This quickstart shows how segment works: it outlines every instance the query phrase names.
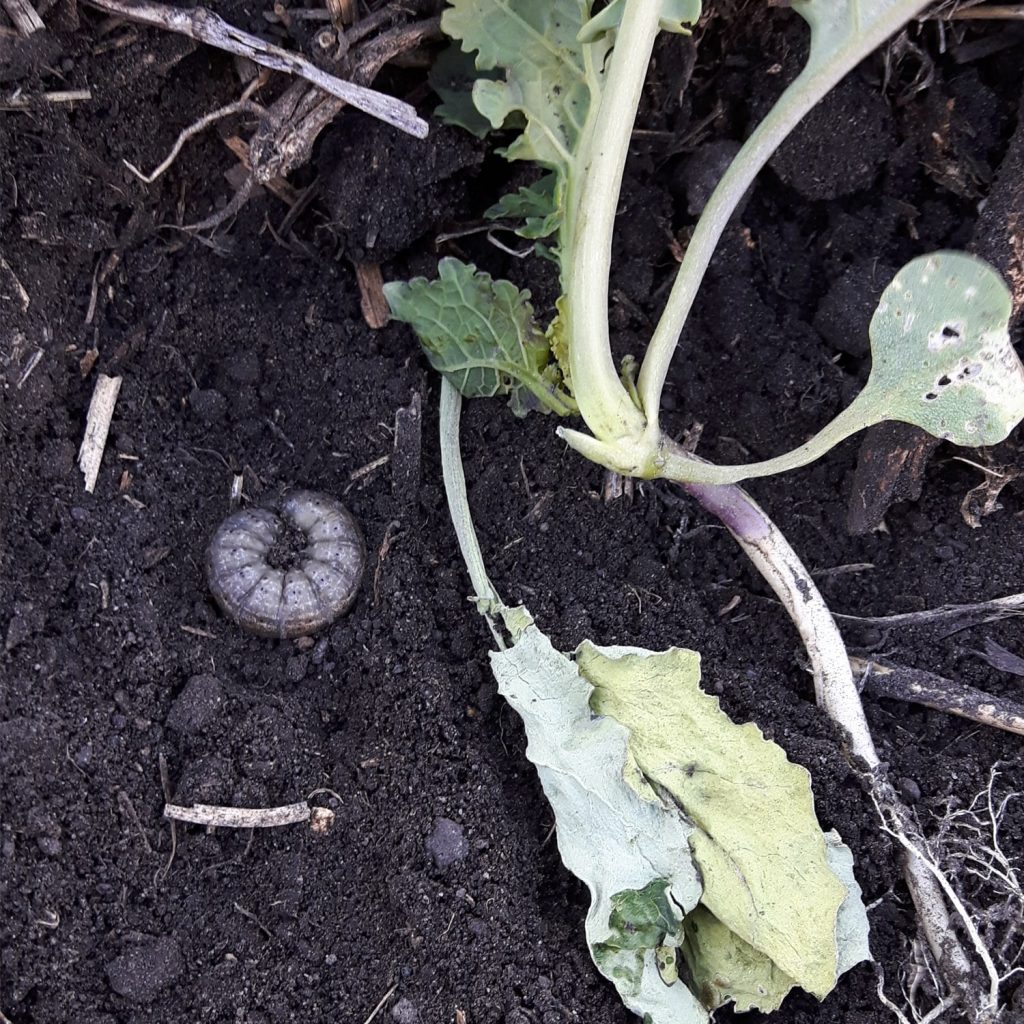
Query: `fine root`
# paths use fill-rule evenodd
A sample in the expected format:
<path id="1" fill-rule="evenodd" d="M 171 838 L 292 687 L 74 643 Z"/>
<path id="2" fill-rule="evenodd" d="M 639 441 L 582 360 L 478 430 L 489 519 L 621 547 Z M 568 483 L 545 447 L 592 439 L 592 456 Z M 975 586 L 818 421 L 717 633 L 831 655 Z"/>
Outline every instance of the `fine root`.
<path id="1" fill-rule="evenodd" d="M 998 765 L 991 770 L 987 786 L 965 807 L 957 807 L 954 799 L 948 801 L 942 813 L 936 816 L 934 832 L 915 850 L 914 856 L 938 881 L 955 912 L 960 930 L 968 937 L 985 977 L 987 991 L 978 1008 L 987 1020 L 999 1020 L 1005 983 L 1024 971 L 1021 961 L 1024 950 L 1024 891 L 1016 861 L 1005 852 L 1000 834 L 1008 805 L 1022 794 L 1011 791 L 998 798 L 994 792 L 1000 775 Z M 958 999 L 946 989 L 917 943 L 911 965 L 902 985 L 904 1012 L 881 994 L 882 1001 L 906 1024 L 935 1020 Z M 883 829 L 906 848 L 905 838 L 887 826 Z"/>
<path id="2" fill-rule="evenodd" d="M 240 113 L 250 113 L 263 120 L 268 120 L 277 128 L 276 118 L 266 109 L 248 98 L 242 98 L 207 114 L 197 120 L 181 132 L 166 158 L 148 176 L 131 162 L 124 160 L 125 166 L 145 184 L 152 184 L 172 166 L 186 143 L 211 125 L 227 117 Z"/>

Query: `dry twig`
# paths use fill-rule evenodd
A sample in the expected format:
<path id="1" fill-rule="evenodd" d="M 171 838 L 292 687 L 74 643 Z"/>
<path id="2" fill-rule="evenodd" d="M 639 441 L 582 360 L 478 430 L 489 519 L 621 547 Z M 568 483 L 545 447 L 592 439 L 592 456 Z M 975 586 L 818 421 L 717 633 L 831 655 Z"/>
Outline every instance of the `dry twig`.
<path id="1" fill-rule="evenodd" d="M 862 686 L 878 695 L 920 705 L 961 717 L 998 729 L 1024 736 L 1024 706 L 965 684 L 956 682 L 923 670 L 851 656 L 849 660 L 852 670 L 859 675 Z"/>
<path id="2" fill-rule="evenodd" d="M 952 20 L 1024 20 L 1024 5 L 1020 4 L 996 5 L 960 8 L 949 13 L 946 17 Z"/>
<path id="3" fill-rule="evenodd" d="M 326 73 L 302 56 L 274 45 L 230 25 L 217 15 L 202 7 L 185 9 L 142 0 L 88 0 L 90 5 L 116 16 L 182 34 L 200 42 L 251 60 L 262 66 L 302 78 L 335 97 L 417 138 L 426 137 L 428 125 L 408 103 Z"/>
<path id="4" fill-rule="evenodd" d="M 30 110 L 38 105 L 47 103 L 56 104 L 70 103 L 91 100 L 92 96 L 91 89 L 60 90 L 51 91 L 38 94 L 24 94 L 19 91 L 0 101 L 0 110 L 13 111 Z"/>
<path id="5" fill-rule="evenodd" d="M 20 33 L 25 37 L 29 36 L 45 27 L 44 23 L 32 5 L 26 0 L 2 0 L 3 7 Z"/>
<path id="6" fill-rule="evenodd" d="M 843 623 L 861 627 L 895 628 L 900 627 L 916 627 L 934 625 L 952 625 L 955 631 L 983 623 L 1024 614 L 1024 594 L 1015 594 L 1001 598 L 972 604 L 946 605 L 924 611 L 865 617 L 852 615 L 835 614 L 834 618 Z"/>
<path id="7" fill-rule="evenodd" d="M 214 827 L 241 828 L 274 827 L 298 823 L 311 820 L 311 807 L 305 800 L 294 804 L 271 808 L 244 808 L 199 804 L 187 807 L 166 803 L 163 813 L 167 819 Z"/>
<path id="8" fill-rule="evenodd" d="M 389 307 L 383 292 L 383 279 L 379 263 L 357 263 L 355 265 L 356 278 L 360 293 L 360 305 L 364 320 L 370 329 L 380 329 L 387 325 L 390 319 Z"/>
<path id="9" fill-rule="evenodd" d="M 257 184 L 268 187 L 293 206 L 281 230 L 297 216 L 313 193 L 308 190 L 294 199 L 289 198 L 288 173 L 306 163 L 312 154 L 313 145 L 321 132 L 350 100 L 323 88 L 318 78 L 313 85 L 306 75 L 293 82 L 271 106 L 265 109 L 249 102 L 250 86 L 239 101 L 205 116 L 184 131 L 163 163 L 148 178 L 129 164 L 130 168 L 144 180 L 151 181 L 171 165 L 186 140 L 219 118 L 244 109 L 260 115 L 260 126 L 248 146 L 240 138 L 229 143 L 247 173 L 228 205 L 200 222 L 186 225 L 184 229 L 193 232 L 215 229 L 238 212 L 248 200 Z M 349 72 L 348 86 L 359 89 L 368 86 L 388 61 L 440 33 L 439 18 L 433 18 L 388 31 L 362 45 L 346 62 Z M 97 6 L 116 4 L 121 0 L 94 0 Z M 345 37 L 350 46 L 357 31 L 354 27 Z M 372 16 L 359 23 L 360 30 Z"/>

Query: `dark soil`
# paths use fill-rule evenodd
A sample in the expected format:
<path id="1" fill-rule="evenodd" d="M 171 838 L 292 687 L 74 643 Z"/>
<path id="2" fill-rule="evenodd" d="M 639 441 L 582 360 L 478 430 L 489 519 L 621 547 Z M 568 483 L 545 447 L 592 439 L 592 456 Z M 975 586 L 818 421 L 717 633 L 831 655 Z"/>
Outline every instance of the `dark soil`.
<path id="1" fill-rule="evenodd" d="M 239 94 L 230 60 L 155 31 L 116 26 L 60 0 L 34 48 L 0 34 L 5 91 L 91 87 L 91 102 L 0 113 L 0 357 L 3 361 L 0 575 L 0 1010 L 11 1023 L 364 1021 L 387 992 L 385 1015 L 402 1022 L 623 1022 L 628 1016 L 589 962 L 582 935 L 586 892 L 562 867 L 519 722 L 498 698 L 487 668 L 488 630 L 471 608 L 439 481 L 436 386 L 405 327 L 366 328 L 350 259 L 385 259 L 384 279 L 432 270 L 437 233 L 478 219 L 511 171 L 446 131 L 417 144 L 345 111 L 296 185 L 331 180 L 282 241 L 273 234 L 287 209 L 269 192 L 258 195 L 211 248 L 166 225 L 199 219 L 227 200 L 233 158 L 213 130 L 190 144 L 164 179 L 145 187 L 121 163 L 155 167 L 183 126 Z M 913 34 L 935 77 L 915 93 L 916 57 L 866 63 L 779 156 L 724 239 L 678 356 L 667 407 L 674 432 L 703 423 L 702 455 L 727 462 L 784 451 L 828 421 L 867 376 L 864 349 L 834 339 L 835 285 L 873 261 L 894 267 L 921 251 L 971 243 L 980 203 L 997 179 L 1020 182 L 1021 37 L 958 52 L 1009 30 L 992 24 L 940 43 L 934 25 Z M 524 602 L 563 649 L 582 641 L 690 646 L 703 652 L 706 685 L 737 720 L 752 719 L 812 773 L 820 819 L 852 846 L 873 925 L 873 949 L 895 994 L 915 930 L 897 859 L 815 698 L 797 634 L 726 533 L 669 487 L 640 485 L 633 500 L 600 501 L 601 472 L 556 443 L 549 418 L 516 419 L 495 401 L 469 405 L 463 432 L 471 499 L 494 581 L 509 600 Z M 844 524 L 859 442 L 849 441 L 816 466 L 750 487 L 814 570 L 836 611 L 874 615 L 1017 593 L 1024 578 L 1024 503 L 1017 483 L 976 531 L 963 522 L 959 503 L 983 476 L 956 456 L 1024 470 L 1018 437 L 985 454 L 942 448 L 931 458 L 920 499 L 890 508 L 883 530 L 851 538 Z M 656 316 L 688 226 L 686 161 L 702 141 L 741 138 L 796 64 L 805 42 L 797 18 L 783 10 L 713 19 L 696 44 L 665 40 L 638 144 L 623 200 L 613 307 L 615 335 L 625 352 Z M 341 496 L 364 526 L 370 558 L 362 593 L 351 613 L 310 643 L 248 637 L 215 610 L 202 575 L 204 544 L 227 511 L 233 473 L 243 473 L 246 496 L 296 484 Z M 951 800 L 968 803 L 1000 764 L 997 793 L 1024 788 L 1019 739 L 938 713 L 866 696 L 866 709 L 883 757 L 926 823 Z M 1013 620 L 956 633 L 849 633 L 849 642 L 1013 698 L 1022 683 L 978 655 L 987 637 L 1021 654 L 1021 629 Z M 313 798 L 336 815 L 326 835 L 302 825 L 244 833 L 171 828 L 162 818 L 161 760 L 175 801 L 271 806 Z M 882 1024 L 871 968 L 858 966 L 823 1005 L 794 994 L 774 1020 Z M 124 377 L 96 494 L 86 494 L 74 461 L 97 372 Z M 530 283 L 539 305 L 553 294 L 549 270 L 526 270 L 477 236 L 445 247 Z M 403 449 L 391 467 L 395 413 L 419 393 L 424 407 L 422 457 Z M 1020 854 L 1024 806 L 1010 802 L 1002 836 L 1008 852 Z M 260 10 L 228 4 L 220 12 L 248 30 L 268 30 Z M 430 107 L 420 71 L 384 80 Z M 352 169 L 346 198 L 324 154 Z M 31 300 L 22 311 L 11 273 Z"/>

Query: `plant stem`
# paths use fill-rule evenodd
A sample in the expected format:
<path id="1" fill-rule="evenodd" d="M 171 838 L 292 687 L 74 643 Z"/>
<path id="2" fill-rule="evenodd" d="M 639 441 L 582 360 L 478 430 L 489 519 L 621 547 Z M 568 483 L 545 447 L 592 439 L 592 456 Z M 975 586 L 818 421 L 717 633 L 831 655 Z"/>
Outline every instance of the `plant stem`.
<path id="1" fill-rule="evenodd" d="M 489 618 L 489 613 L 502 603 L 487 574 L 479 542 L 470 512 L 459 440 L 462 396 L 446 378 L 442 376 L 440 400 L 440 444 L 443 477 L 450 515 L 463 559 L 475 592 L 474 599 L 480 612 Z"/>
<path id="2" fill-rule="evenodd" d="M 562 251 L 575 254 L 572 263 L 564 268 L 565 320 L 571 331 L 569 350 L 573 389 L 583 418 L 596 438 L 608 441 L 641 435 L 645 425 L 644 417 L 623 387 L 612 356 L 608 322 L 608 292 L 614 222 L 631 135 L 658 28 L 662 0 L 630 0 L 626 4 L 599 102 L 591 106 L 575 162 L 576 173 L 569 175 Z"/>
<path id="3" fill-rule="evenodd" d="M 873 743 L 842 638 L 825 602 L 802 562 L 780 531 L 751 497 L 738 487 L 685 483 L 683 489 L 725 525 L 782 602 L 796 626 L 807 649 L 813 670 L 817 703 L 849 734 L 851 751 L 872 771 L 881 763 Z"/>
<path id="4" fill-rule="evenodd" d="M 870 17 L 852 0 L 846 0 L 846 11 L 837 10 L 844 0 L 812 0 L 803 4 L 812 23 L 812 44 L 807 66 L 788 87 L 733 160 L 704 209 L 690 241 L 664 311 L 650 343 L 639 373 L 638 386 L 652 442 L 659 434 L 659 413 L 661 397 L 671 360 L 696 295 L 719 240 L 739 202 L 770 157 L 801 120 L 850 70 L 925 6 L 928 0 L 893 0 L 865 28 L 848 30 L 840 45 L 825 55 L 819 52 L 830 47 L 829 33 L 835 29 L 828 19 Z M 822 13 L 822 4 L 836 4 L 835 14 L 826 10 Z"/>

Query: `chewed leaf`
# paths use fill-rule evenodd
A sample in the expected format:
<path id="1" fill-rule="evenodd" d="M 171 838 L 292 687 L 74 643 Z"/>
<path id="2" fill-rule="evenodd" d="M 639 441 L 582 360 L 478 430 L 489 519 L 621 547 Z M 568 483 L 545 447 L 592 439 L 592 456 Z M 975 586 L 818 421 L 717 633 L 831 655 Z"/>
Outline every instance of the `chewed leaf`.
<path id="1" fill-rule="evenodd" d="M 734 466 L 715 466 L 690 460 L 675 463 L 673 478 L 702 483 L 727 484 L 778 473 L 806 465 L 855 432 L 888 419 L 917 425 L 937 437 L 967 447 L 995 444 L 1005 439 L 1024 416 L 1024 369 L 1010 341 L 1008 328 L 1013 297 L 999 274 L 982 259 L 958 251 L 941 251 L 917 258 L 903 267 L 884 291 L 870 325 L 872 368 L 867 384 L 854 401 L 810 440 L 788 453 L 757 463 Z"/>
<path id="2" fill-rule="evenodd" d="M 514 411 L 521 415 L 536 408 L 563 414 L 574 409 L 574 402 L 558 387 L 557 372 L 551 372 L 549 342 L 534 320 L 529 292 L 523 291 L 507 280 L 495 280 L 472 265 L 448 257 L 439 263 L 439 278 L 431 282 L 424 278 L 385 284 L 384 292 L 394 317 L 412 325 L 432 366 L 446 376 L 465 398 L 509 395 Z"/>
<path id="3" fill-rule="evenodd" d="M 898 419 L 921 427 L 933 435 L 966 447 L 993 444 L 1003 440 L 1024 415 L 1024 369 L 1010 342 L 1008 326 L 1012 308 L 1012 295 L 998 273 L 982 259 L 960 252 L 942 251 L 915 259 L 902 268 L 882 295 L 870 326 L 872 365 L 870 380 L 858 402 L 875 410 L 877 419 Z"/>

